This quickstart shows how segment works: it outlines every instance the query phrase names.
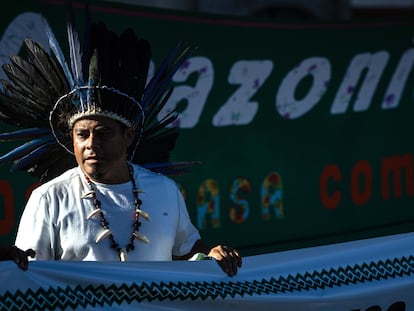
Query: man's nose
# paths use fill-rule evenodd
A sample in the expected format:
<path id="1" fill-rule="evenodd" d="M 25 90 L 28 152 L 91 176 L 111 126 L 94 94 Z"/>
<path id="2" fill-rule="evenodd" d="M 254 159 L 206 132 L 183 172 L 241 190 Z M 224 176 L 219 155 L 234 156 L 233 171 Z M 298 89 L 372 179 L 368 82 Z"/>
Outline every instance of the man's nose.
<path id="1" fill-rule="evenodd" d="M 99 139 L 92 133 L 91 133 L 88 138 L 87 143 L 87 148 L 91 149 L 95 149 L 95 148 L 99 147 Z"/>

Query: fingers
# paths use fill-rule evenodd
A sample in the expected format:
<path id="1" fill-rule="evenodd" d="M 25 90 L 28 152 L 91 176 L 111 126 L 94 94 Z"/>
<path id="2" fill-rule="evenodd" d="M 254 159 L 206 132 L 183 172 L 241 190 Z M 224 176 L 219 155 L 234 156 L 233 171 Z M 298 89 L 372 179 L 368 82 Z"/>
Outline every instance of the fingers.
<path id="1" fill-rule="evenodd" d="M 233 248 L 229 247 L 225 247 L 225 249 L 230 257 L 232 257 L 232 264 L 236 265 L 236 269 L 238 267 L 239 269 L 242 265 L 242 259 L 238 251 Z"/>
<path id="2" fill-rule="evenodd" d="M 13 258 L 14 262 L 18 265 L 19 268 L 25 271 L 28 269 L 28 261 L 27 257 L 23 251 L 17 248 Z"/>
<path id="3" fill-rule="evenodd" d="M 34 258 L 36 253 L 35 252 L 33 249 L 29 249 L 25 251 L 25 256 L 27 257 L 31 256 L 29 257 Z"/>
<path id="4" fill-rule="evenodd" d="M 25 271 L 28 269 L 28 260 L 26 256 L 19 256 L 15 258 L 15 261 L 19 268 Z"/>
<path id="5" fill-rule="evenodd" d="M 25 271 L 28 269 L 28 257 L 34 258 L 35 254 L 35 251 L 31 249 L 24 251 L 16 247 L 14 247 L 13 261 L 17 264 L 19 268 Z"/>
<path id="6" fill-rule="evenodd" d="M 209 255 L 215 258 L 222 269 L 229 277 L 236 275 L 238 270 L 242 265 L 242 260 L 240 254 L 233 248 L 225 246 L 221 246 L 219 245 L 212 249 Z"/>
<path id="7" fill-rule="evenodd" d="M 232 248 L 228 247 L 226 247 L 224 251 L 225 251 L 224 259 L 227 267 L 227 273 L 229 276 L 233 276 L 237 274 L 238 268 L 242 267 L 241 266 L 241 258 L 237 251 Z"/>

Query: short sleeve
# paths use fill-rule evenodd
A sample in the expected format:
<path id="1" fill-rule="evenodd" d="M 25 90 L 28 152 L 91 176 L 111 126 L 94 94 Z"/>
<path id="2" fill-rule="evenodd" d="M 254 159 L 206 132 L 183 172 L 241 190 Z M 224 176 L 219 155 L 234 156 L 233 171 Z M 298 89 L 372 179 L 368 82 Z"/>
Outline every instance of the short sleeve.
<path id="1" fill-rule="evenodd" d="M 181 193 L 177 187 L 177 199 L 179 207 L 179 220 L 175 242 L 173 250 L 173 255 L 178 256 L 182 256 L 188 254 L 194 246 L 195 242 L 201 238 L 199 232 L 196 228 L 192 223 L 183 197 Z"/>
<path id="2" fill-rule="evenodd" d="M 29 199 L 22 214 L 18 228 L 15 245 L 21 249 L 25 250 L 30 248 L 36 251 L 36 260 L 53 260 L 54 258 L 51 243 L 52 239 L 51 234 L 50 218 L 47 201 L 43 195 L 35 190 L 34 189 Z"/>

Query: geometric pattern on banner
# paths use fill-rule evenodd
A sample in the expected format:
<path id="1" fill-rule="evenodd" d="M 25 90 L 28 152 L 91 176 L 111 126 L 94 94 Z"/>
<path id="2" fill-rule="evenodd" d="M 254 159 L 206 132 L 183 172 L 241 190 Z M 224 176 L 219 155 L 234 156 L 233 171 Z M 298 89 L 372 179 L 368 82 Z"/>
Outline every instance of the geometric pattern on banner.
<path id="1" fill-rule="evenodd" d="M 58 309 L 62 310 L 69 308 L 95 306 L 111 306 L 115 304 L 129 303 L 133 302 L 173 300 L 219 299 L 233 298 L 237 295 L 242 297 L 251 295 L 280 294 L 330 288 L 407 276 L 411 275 L 414 271 L 414 256 L 409 256 L 390 260 L 367 263 L 360 265 L 341 267 L 333 269 L 309 272 L 302 274 L 283 276 L 251 281 L 191 282 L 146 283 L 136 284 L 137 283 L 117 285 L 82 286 L 61 288 L 41 288 L 35 291 L 29 290 L 24 292 L 18 291 L 14 293 L 7 292 L 0 297 L 0 310 L 37 310 Z"/>

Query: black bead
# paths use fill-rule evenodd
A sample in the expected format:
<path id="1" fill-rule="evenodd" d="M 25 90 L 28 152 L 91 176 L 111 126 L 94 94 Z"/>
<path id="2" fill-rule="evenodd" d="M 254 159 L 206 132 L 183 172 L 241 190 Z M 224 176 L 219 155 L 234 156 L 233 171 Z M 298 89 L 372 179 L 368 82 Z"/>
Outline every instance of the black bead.
<path id="1" fill-rule="evenodd" d="M 129 164 L 130 177 L 133 187 L 133 191 L 135 208 L 139 208 L 142 203 L 138 196 L 138 192 L 134 178 L 133 173 L 133 167 Z M 87 181 L 90 189 L 93 193 L 93 203 L 96 209 L 101 207 L 101 203 L 96 196 L 96 193 L 94 189 L 93 184 L 89 177 L 85 175 Z M 118 243 L 115 241 L 114 237 L 111 233 L 108 237 L 110 239 L 111 243 L 110 247 L 114 249 L 120 254 L 121 250 Z M 100 212 L 99 214 L 101 222 L 100 221 L 101 226 L 105 229 L 109 229 L 109 224 L 106 220 L 103 212 Z M 130 242 L 126 247 L 126 251 L 128 252 L 135 249 L 134 243 L 135 239 L 134 235 L 131 235 Z M 138 219 L 134 222 L 133 227 L 134 231 L 133 232 L 137 231 L 141 224 Z"/>

